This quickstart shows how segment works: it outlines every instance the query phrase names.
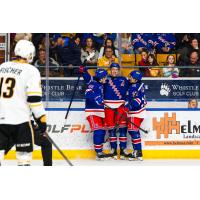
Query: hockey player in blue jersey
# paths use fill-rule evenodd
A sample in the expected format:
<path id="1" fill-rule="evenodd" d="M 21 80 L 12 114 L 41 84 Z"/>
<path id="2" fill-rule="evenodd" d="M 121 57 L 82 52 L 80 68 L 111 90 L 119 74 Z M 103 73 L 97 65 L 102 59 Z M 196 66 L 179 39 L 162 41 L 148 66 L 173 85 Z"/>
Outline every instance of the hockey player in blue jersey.
<path id="1" fill-rule="evenodd" d="M 127 137 L 127 123 L 125 119 L 126 119 L 127 115 L 125 109 L 126 94 L 128 90 L 128 88 L 130 84 L 128 79 L 122 76 L 119 76 L 120 68 L 119 64 L 113 62 L 110 66 L 110 74 L 107 78 L 106 82 L 104 85 L 104 93 L 105 115 L 105 124 L 107 129 L 109 133 L 109 139 L 111 147 L 111 153 L 113 158 L 117 160 L 117 141 L 116 129 L 115 127 L 117 123 L 119 130 L 120 152 L 120 159 L 124 159 L 127 155 L 126 151 Z M 83 73 L 84 80 L 88 83 L 92 80 L 92 78 L 89 73 L 85 72 L 86 73 Z M 105 106 L 107 105 L 108 107 Z"/>
<path id="2" fill-rule="evenodd" d="M 129 159 L 131 160 L 135 159 L 142 160 L 142 150 L 141 139 L 139 129 L 140 126 L 146 116 L 146 109 L 145 107 L 147 103 L 146 102 L 144 85 L 141 81 L 142 77 L 142 75 L 140 71 L 132 71 L 130 74 L 130 82 L 131 84 L 128 91 L 128 99 L 127 97 L 128 103 L 128 108 L 129 110 L 128 115 L 129 119 L 128 128 L 129 133 L 132 139 L 132 145 L 134 150 L 132 154 L 129 154 Z"/>
<path id="3" fill-rule="evenodd" d="M 127 115 L 125 106 L 126 96 L 128 89 L 130 84 L 128 79 L 124 77 L 119 75 L 120 71 L 120 66 L 116 63 L 112 63 L 110 66 L 110 75 L 108 76 L 106 84 L 104 86 L 104 92 L 105 114 L 105 121 L 109 134 L 109 139 L 111 147 L 111 152 L 113 156 L 114 159 L 117 159 L 117 145 L 116 124 L 118 125 L 119 129 L 120 154 L 120 159 L 124 159 L 127 155 L 126 151 L 127 139 L 127 123 L 125 119 L 126 119 Z M 105 106 L 107 105 L 108 107 Z"/>
<path id="4" fill-rule="evenodd" d="M 107 154 L 103 154 L 103 146 L 105 134 L 105 127 L 104 120 L 105 116 L 103 100 L 103 84 L 105 84 L 106 80 L 107 73 L 106 70 L 102 69 L 98 69 L 97 71 L 96 69 L 95 75 L 91 81 L 87 82 L 87 88 L 85 94 L 86 101 L 85 106 L 85 111 L 86 117 L 89 123 L 90 127 L 93 132 L 93 142 L 97 157 L 97 160 L 102 160 L 111 155 Z M 81 66 L 79 70 L 83 75 L 84 78 L 84 73 L 83 73 L 86 69 L 82 67 Z"/>

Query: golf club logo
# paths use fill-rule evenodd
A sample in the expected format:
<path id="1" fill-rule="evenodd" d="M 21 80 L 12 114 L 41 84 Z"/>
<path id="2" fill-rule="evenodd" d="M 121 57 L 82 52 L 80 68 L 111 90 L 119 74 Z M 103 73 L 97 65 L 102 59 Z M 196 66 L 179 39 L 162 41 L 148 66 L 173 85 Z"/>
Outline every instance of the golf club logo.
<path id="1" fill-rule="evenodd" d="M 169 96 L 171 90 L 168 84 L 164 83 L 165 84 L 162 83 L 160 91 L 160 95 L 162 96 L 166 95 L 164 96 Z"/>

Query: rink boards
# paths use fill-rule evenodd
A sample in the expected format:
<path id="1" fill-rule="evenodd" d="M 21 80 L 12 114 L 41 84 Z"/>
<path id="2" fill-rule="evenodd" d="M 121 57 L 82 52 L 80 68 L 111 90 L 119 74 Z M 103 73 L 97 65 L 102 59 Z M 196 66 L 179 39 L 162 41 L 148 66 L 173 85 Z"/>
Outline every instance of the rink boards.
<path id="1" fill-rule="evenodd" d="M 142 125 L 142 129 L 148 130 L 148 134 L 141 132 L 143 151 L 145 159 L 164 159 L 177 158 L 200 159 L 200 128 L 199 115 L 200 109 L 192 110 L 181 108 L 173 108 L 169 109 L 159 108 L 149 108 L 147 111 L 147 116 Z M 48 131 L 51 137 L 70 159 L 91 159 L 95 157 L 92 139 L 93 134 L 90 130 L 88 122 L 85 119 L 84 109 L 73 107 L 70 112 L 67 121 L 65 120 L 66 108 L 47 108 L 48 116 Z M 35 159 L 41 159 L 40 147 L 35 146 L 35 149 L 33 155 Z M 15 158 L 15 153 L 13 149 L 6 158 L 11 159 Z M 53 155 L 53 159 L 61 159 L 61 157 L 55 149 Z M 132 149 L 130 137 L 128 134 L 128 149 Z M 104 149 L 109 152 L 109 143 L 105 143 Z"/>

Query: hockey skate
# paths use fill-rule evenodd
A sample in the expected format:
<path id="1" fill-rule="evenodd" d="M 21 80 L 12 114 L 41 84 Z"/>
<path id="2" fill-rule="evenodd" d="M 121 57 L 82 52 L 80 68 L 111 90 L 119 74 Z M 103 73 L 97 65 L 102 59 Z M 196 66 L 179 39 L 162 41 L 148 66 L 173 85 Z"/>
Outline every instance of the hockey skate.
<path id="1" fill-rule="evenodd" d="M 142 152 L 142 150 L 134 150 L 134 152 L 130 154 L 128 154 L 128 160 L 132 161 L 135 160 L 143 161 L 142 155 L 143 157 Z"/>
<path id="2" fill-rule="evenodd" d="M 128 154 L 126 149 L 120 149 L 120 160 L 124 160 L 129 158 L 129 154 Z"/>
<path id="3" fill-rule="evenodd" d="M 102 152 L 98 152 L 100 153 L 97 153 L 96 158 L 96 160 L 101 161 L 108 160 L 113 156 L 110 154 L 106 154 Z"/>
<path id="4" fill-rule="evenodd" d="M 135 151 L 131 154 L 129 154 L 129 159 L 130 161 L 135 160 L 143 161 L 142 155 L 143 157 L 142 152 L 142 150 L 133 150 Z"/>
<path id="5" fill-rule="evenodd" d="M 117 153 L 117 149 L 111 149 L 111 154 L 110 152 L 111 158 L 114 158 L 112 159 L 117 160 L 118 159 L 117 155 L 118 157 Z"/>
<path id="6" fill-rule="evenodd" d="M 135 156 L 134 152 L 129 154 L 128 155 L 128 160 L 130 161 L 134 161 L 136 157 Z"/>
<path id="7" fill-rule="evenodd" d="M 142 150 L 136 150 L 134 151 L 135 157 L 136 159 L 140 161 L 143 161 L 142 155 L 143 157 Z"/>

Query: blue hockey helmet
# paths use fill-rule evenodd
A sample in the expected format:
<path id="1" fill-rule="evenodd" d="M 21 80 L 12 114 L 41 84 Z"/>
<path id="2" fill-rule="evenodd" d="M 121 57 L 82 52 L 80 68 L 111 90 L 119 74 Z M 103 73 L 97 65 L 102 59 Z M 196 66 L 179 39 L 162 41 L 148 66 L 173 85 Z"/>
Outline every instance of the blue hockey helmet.
<path id="1" fill-rule="evenodd" d="M 120 69 L 120 65 L 117 63 L 111 63 L 110 68 L 110 69 L 114 67 Z"/>
<path id="2" fill-rule="evenodd" d="M 134 79 L 138 80 L 139 82 L 142 78 L 142 73 L 141 72 L 137 70 L 133 70 L 130 74 L 130 76 Z"/>
<path id="3" fill-rule="evenodd" d="M 97 69 L 95 73 L 95 77 L 97 80 L 101 80 L 103 78 L 107 76 L 107 71 L 103 69 Z"/>

